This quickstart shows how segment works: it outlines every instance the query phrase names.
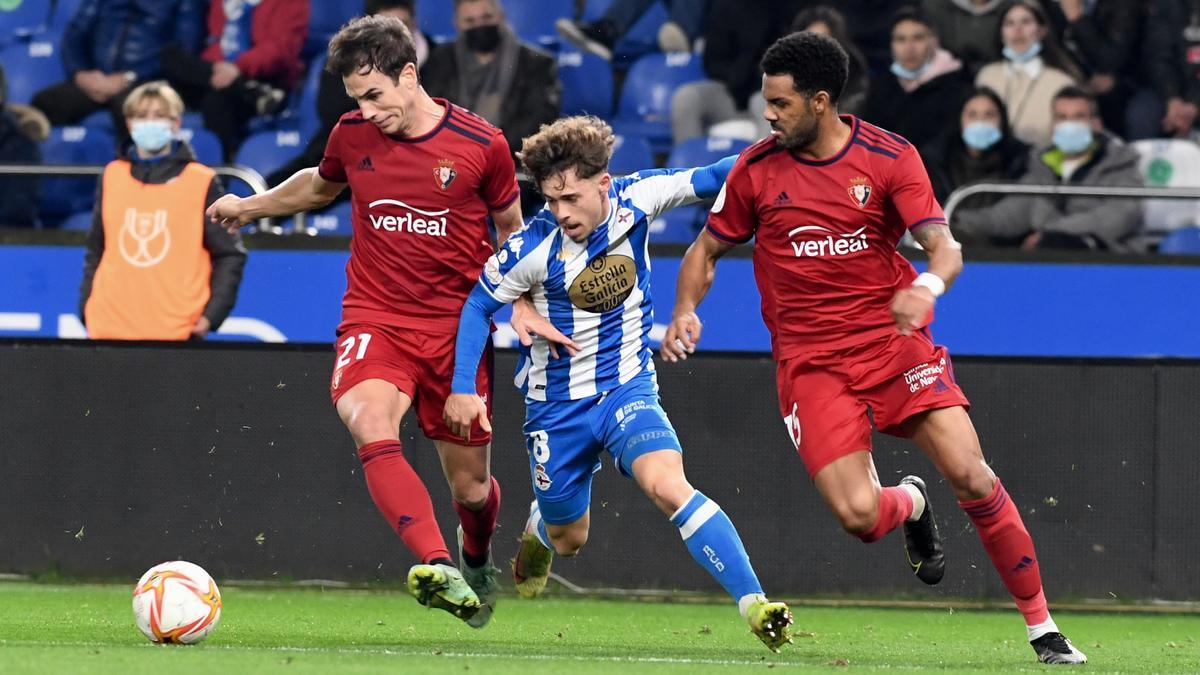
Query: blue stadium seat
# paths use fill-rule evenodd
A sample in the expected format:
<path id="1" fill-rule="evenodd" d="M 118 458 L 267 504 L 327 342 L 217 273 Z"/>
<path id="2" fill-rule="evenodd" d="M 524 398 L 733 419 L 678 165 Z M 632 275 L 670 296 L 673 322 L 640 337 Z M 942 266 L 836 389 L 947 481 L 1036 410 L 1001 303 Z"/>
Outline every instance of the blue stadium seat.
<path id="1" fill-rule="evenodd" d="M 1175 230 L 1163 239 L 1159 247 L 1159 253 L 1166 254 L 1189 255 L 1200 255 L 1200 227 L 1188 227 Z"/>
<path id="2" fill-rule="evenodd" d="M 208 166 L 219 166 L 224 164 L 222 150 L 219 138 L 214 133 L 203 127 L 185 127 L 180 130 L 180 137 L 189 143 L 195 155 L 197 161 Z"/>
<path id="3" fill-rule="evenodd" d="M 674 167 L 692 167 L 708 165 L 730 155 L 736 155 L 751 144 L 743 140 L 715 137 L 699 137 L 684 141 L 676 145 L 672 150 L 667 161 L 667 166 Z"/>
<path id="4" fill-rule="evenodd" d="M 557 54 L 558 72 L 562 87 L 562 96 L 561 109 L 563 115 L 590 114 L 605 118 L 612 114 L 614 90 L 613 75 L 610 63 L 592 54 L 581 52 L 573 48 L 565 48 Z"/>
<path id="5" fill-rule="evenodd" d="M 8 3 L 0 3 L 0 44 L 6 44 L 14 39 L 23 38 L 39 33 L 48 27 L 50 19 L 50 4 L 44 0 L 19 0 L 19 4 L 11 9 L 7 7 Z M 8 61 L 4 60 L 5 67 L 8 71 Z"/>
<path id="6" fill-rule="evenodd" d="M 667 212 L 649 224 L 650 242 L 662 244 L 690 244 L 696 237 L 704 221 L 706 211 L 703 207 L 693 204 L 678 207 Z"/>
<path id="7" fill-rule="evenodd" d="M 50 20 L 50 24 L 52 28 L 64 28 L 69 22 L 83 0 L 57 0 L 53 10 L 53 15 Z"/>
<path id="8" fill-rule="evenodd" d="M 670 124 L 670 105 L 672 94 L 680 85 L 705 78 L 700 57 L 689 53 L 671 54 L 658 53 L 645 56 L 638 60 L 629 71 L 622 90 L 615 120 L 614 127 L 619 133 L 646 136 L 656 151 L 665 151 L 669 149 L 671 137 Z"/>
<path id="9" fill-rule="evenodd" d="M 306 225 L 319 235 L 350 236 L 352 229 L 352 208 L 350 200 L 345 200 L 321 211 L 308 214 Z"/>
<path id="10" fill-rule="evenodd" d="M 41 144 L 44 164 L 69 164 L 104 165 L 115 157 L 113 136 L 101 130 L 79 126 L 53 127 L 49 138 Z M 43 178 L 40 214 L 43 222 L 54 223 L 75 212 L 88 211 L 92 208 L 97 179 L 93 177 L 48 178 Z"/>
<path id="11" fill-rule="evenodd" d="M 449 0 L 417 0 L 416 18 L 422 31 L 440 41 L 453 40 L 457 33 L 453 22 L 454 14 L 454 3 Z"/>
<path id="12" fill-rule="evenodd" d="M 609 171 L 615 175 L 624 175 L 643 169 L 654 168 L 655 164 L 651 149 L 645 138 L 638 136 L 630 136 L 616 135 L 613 153 L 610 162 Z"/>
<path id="13" fill-rule="evenodd" d="M 658 52 L 658 30 L 669 18 L 668 12 L 662 2 L 655 2 L 618 41 L 614 47 L 614 63 L 619 67 L 634 63 L 641 57 L 647 54 Z"/>
<path id="14" fill-rule="evenodd" d="M 503 3 L 508 22 L 520 38 L 528 42 L 550 48 L 555 48 L 560 41 L 554 23 L 561 18 L 574 18 L 573 3 L 560 0 L 518 0 Z"/>
<path id="15" fill-rule="evenodd" d="M 65 76 L 57 43 L 60 36 L 56 33 L 44 33 L 28 41 L 17 42 L 0 49 L 0 61 L 3 65 L 8 85 L 8 101 L 16 103 L 29 103 L 35 93 L 44 88 L 64 80 Z"/>
<path id="16" fill-rule="evenodd" d="M 586 0 L 584 9 L 582 15 L 582 20 L 587 21 L 593 21 L 599 18 L 607 11 L 613 0 Z"/>
<path id="17" fill-rule="evenodd" d="M 252 168 L 265 177 L 289 161 L 303 149 L 305 140 L 300 132 L 294 129 L 278 129 L 254 133 L 245 140 L 237 152 L 235 163 Z M 244 196 L 251 194 L 250 188 L 240 180 L 230 179 L 228 191 Z"/>
<path id="18" fill-rule="evenodd" d="M 91 129 L 96 129 L 115 136 L 115 131 L 114 124 L 110 110 L 106 109 L 97 111 L 89 115 L 78 124 Z"/>
<path id="19" fill-rule="evenodd" d="M 310 3 L 311 8 L 309 30 L 303 54 L 308 55 L 316 55 L 324 52 L 332 36 L 347 22 L 351 19 L 362 14 L 363 4 L 362 0 L 318 0 Z"/>
<path id="20" fill-rule="evenodd" d="M 93 216 L 93 211 L 81 211 L 70 215 L 59 224 L 58 229 L 70 231 L 87 231 L 91 229 Z"/>
<path id="21" fill-rule="evenodd" d="M 319 85 L 326 60 L 326 54 L 322 53 L 310 61 L 307 74 L 302 84 L 296 107 L 296 115 L 298 119 L 299 129 L 304 139 L 309 139 L 317 132 L 320 122 L 317 102 Z"/>

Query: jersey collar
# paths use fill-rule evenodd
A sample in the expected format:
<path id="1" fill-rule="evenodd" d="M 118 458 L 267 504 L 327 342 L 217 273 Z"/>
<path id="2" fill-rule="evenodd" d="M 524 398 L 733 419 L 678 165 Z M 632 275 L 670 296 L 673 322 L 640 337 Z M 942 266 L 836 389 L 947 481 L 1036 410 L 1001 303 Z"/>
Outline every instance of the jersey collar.
<path id="1" fill-rule="evenodd" d="M 809 160 L 801 157 L 793 151 L 789 150 L 788 153 L 794 160 L 802 164 L 810 166 L 826 166 L 834 163 L 838 161 L 846 154 L 857 139 L 860 126 L 860 121 L 855 115 L 845 114 L 838 117 L 851 126 L 852 132 L 842 148 L 835 154 L 829 158 L 821 160 Z"/>
<path id="2" fill-rule="evenodd" d="M 408 143 L 419 143 L 429 139 L 439 133 L 449 120 L 451 113 L 451 105 L 447 100 L 439 98 L 432 98 L 433 101 L 443 107 L 445 111 L 437 125 L 430 131 L 418 137 L 407 137 L 396 134 L 385 134 L 391 139 L 399 142 Z"/>

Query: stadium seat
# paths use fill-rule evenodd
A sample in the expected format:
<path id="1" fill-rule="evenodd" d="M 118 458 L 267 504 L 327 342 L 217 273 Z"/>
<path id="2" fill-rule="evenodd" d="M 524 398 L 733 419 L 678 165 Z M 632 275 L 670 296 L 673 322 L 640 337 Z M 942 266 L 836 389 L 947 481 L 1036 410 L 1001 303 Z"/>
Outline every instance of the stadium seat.
<path id="1" fill-rule="evenodd" d="M 115 136 L 115 130 L 111 112 L 110 110 L 106 109 L 94 112 L 79 122 L 79 125 L 92 129 L 96 129 Z"/>
<path id="2" fill-rule="evenodd" d="M 627 136 L 617 135 L 615 139 L 614 148 L 609 167 L 610 172 L 616 175 L 624 175 L 643 169 L 655 167 L 654 158 L 649 145 L 645 139 L 639 136 Z"/>
<path id="3" fill-rule="evenodd" d="M 1164 254 L 1189 255 L 1200 255 L 1200 227 L 1186 227 L 1174 231 L 1166 236 L 1162 241 L 1159 247 L 1159 253 Z"/>
<path id="4" fill-rule="evenodd" d="M 614 48 L 614 63 L 618 68 L 635 62 L 645 55 L 658 52 L 658 30 L 669 18 L 666 8 L 662 2 L 655 2 L 617 42 Z"/>
<path id="5" fill-rule="evenodd" d="M 49 23 L 51 28 L 60 30 L 66 26 L 81 4 L 82 0 L 56 0 Z"/>
<path id="6" fill-rule="evenodd" d="M 3 65 L 8 87 L 8 101 L 16 103 L 29 103 L 36 92 L 44 88 L 62 81 L 65 77 L 55 33 L 44 33 L 33 39 L 10 44 L 0 50 L 0 61 Z"/>
<path id="7" fill-rule="evenodd" d="M 341 27 L 351 19 L 362 14 L 363 4 L 362 0 L 320 0 L 310 3 L 311 9 L 308 36 L 303 51 L 303 55 L 315 55 L 324 53 L 331 38 Z"/>
<path id="8" fill-rule="evenodd" d="M 59 224 L 58 229 L 69 231 L 87 231 L 91 229 L 93 217 L 93 211 L 81 211 L 70 215 Z"/>
<path id="9" fill-rule="evenodd" d="M 561 18 L 574 18 L 572 3 L 555 0 L 520 0 L 515 2 L 511 1 L 503 3 L 508 22 L 520 38 L 528 42 L 553 49 L 557 47 L 559 39 L 554 23 Z"/>
<path id="10" fill-rule="evenodd" d="M 43 31 L 48 27 L 50 20 L 50 4 L 44 0 L 19 0 L 19 4 L 10 8 L 11 2 L 0 3 L 0 44 L 7 44 L 15 39 L 27 38 Z M 7 71 L 9 64 L 6 58 L 4 62 Z"/>
<path id="11" fill-rule="evenodd" d="M 303 149 L 305 141 L 300 132 L 294 129 L 278 129 L 254 133 L 245 140 L 239 149 L 234 163 L 253 169 L 265 177 L 289 161 Z M 239 180 L 230 179 L 229 191 L 244 196 L 252 193 L 248 185 Z"/>
<path id="12" fill-rule="evenodd" d="M 179 135 L 181 139 L 187 141 L 195 154 L 197 161 L 208 166 L 219 166 L 224 164 L 221 145 L 219 139 L 214 133 L 203 127 L 185 127 L 181 128 Z"/>
<path id="13" fill-rule="evenodd" d="M 350 200 L 345 200 L 321 211 L 309 213 L 307 217 L 306 226 L 317 235 L 350 236 L 352 229 L 352 206 Z"/>
<path id="14" fill-rule="evenodd" d="M 1153 139 L 1133 142 L 1129 145 L 1139 153 L 1139 168 L 1148 187 L 1200 187 L 1200 146 L 1191 141 L 1178 139 Z M 1200 201 L 1161 199 L 1147 199 L 1143 202 L 1143 230 L 1147 233 L 1164 233 L 1182 227 L 1200 224 Z"/>
<path id="15" fill-rule="evenodd" d="M 693 204 L 678 207 L 665 213 L 651 222 L 649 226 L 651 243 L 666 244 L 689 244 L 694 241 L 704 221 L 706 211 L 703 207 Z"/>
<path id="16" fill-rule="evenodd" d="M 728 138 L 712 137 L 700 137 L 686 140 L 673 147 L 666 164 L 672 167 L 692 167 L 709 165 L 729 155 L 736 155 L 751 144 L 744 141 Z"/>
<path id="17" fill-rule="evenodd" d="M 308 66 L 308 71 L 301 86 L 296 106 L 296 114 L 300 132 L 305 139 L 309 139 L 317 132 L 320 122 L 317 100 L 321 75 L 326 62 L 326 54 L 322 53 L 311 60 Z"/>
<path id="18" fill-rule="evenodd" d="M 454 39 L 457 33 L 453 23 L 454 13 L 454 3 L 448 0 L 417 0 L 416 18 L 420 25 L 422 31 L 442 42 Z"/>
<path id="19" fill-rule="evenodd" d="M 669 111 L 672 94 L 680 85 L 705 78 L 700 56 L 690 54 L 659 54 L 646 55 L 638 60 L 629 71 L 622 90 L 614 125 L 618 133 L 640 135 L 646 137 L 656 151 L 669 151 L 671 136 Z"/>
<path id="20" fill-rule="evenodd" d="M 608 119 L 612 112 L 614 91 L 613 74 L 610 64 L 597 56 L 570 48 L 566 48 L 558 53 L 558 72 L 562 87 L 561 111 L 563 115 L 590 114 Z"/>
<path id="21" fill-rule="evenodd" d="M 43 162 L 49 165 L 104 165 L 115 157 L 113 137 L 104 131 L 80 126 L 53 127 L 49 138 L 42 143 Z M 47 177 L 42 180 L 40 215 L 43 221 L 49 223 L 58 222 L 70 214 L 81 211 L 89 211 L 93 205 L 97 178 L 89 176 L 77 177 Z"/>

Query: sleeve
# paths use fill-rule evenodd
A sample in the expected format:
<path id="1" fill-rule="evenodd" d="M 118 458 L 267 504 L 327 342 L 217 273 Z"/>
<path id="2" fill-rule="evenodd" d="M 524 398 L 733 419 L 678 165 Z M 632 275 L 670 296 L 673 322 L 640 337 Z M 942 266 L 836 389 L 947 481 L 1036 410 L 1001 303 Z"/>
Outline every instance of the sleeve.
<path id="1" fill-rule="evenodd" d="M 1143 60 L 1148 77 L 1153 88 L 1163 100 L 1182 96 L 1183 81 L 1182 66 L 1185 61 L 1177 40 L 1178 28 L 1172 25 L 1172 13 L 1166 0 L 1153 0 L 1148 6 L 1144 36 L 1142 42 Z"/>
<path id="2" fill-rule="evenodd" d="M 516 178 L 515 166 L 510 148 L 503 134 L 497 131 L 493 136 L 490 144 L 487 148 L 486 166 L 481 181 L 480 193 L 489 211 L 494 212 L 502 211 L 518 198 L 520 193 Z"/>
<path id="3" fill-rule="evenodd" d="M 1067 201 L 1067 205 L 1062 215 L 1035 224 L 1035 229 L 1044 232 L 1056 232 L 1078 235 L 1094 235 L 1111 242 L 1117 242 L 1136 231 L 1140 225 L 1142 209 L 1140 200 L 1124 198 L 1109 198 L 1107 199 Z M 1091 185 L 1119 187 L 1137 187 L 1145 185 L 1135 159 L 1131 159 L 1125 166 L 1104 175 Z M 1069 205 L 1080 202 L 1093 205 L 1089 208 L 1072 209 Z"/>
<path id="4" fill-rule="evenodd" d="M 94 276 L 105 249 L 105 236 L 102 217 L 103 210 L 102 203 L 103 196 L 101 187 L 103 183 L 101 178 L 98 182 L 91 226 L 86 238 L 83 274 L 80 288 L 79 309 L 79 317 L 82 322 L 86 322 L 85 309 L 93 287 Z"/>
<path id="5" fill-rule="evenodd" d="M 476 286 L 465 301 L 460 317 L 455 346 L 455 357 L 451 393 L 456 394 L 476 394 L 476 372 L 490 332 L 490 317 L 504 305 L 493 298 L 480 286 Z"/>
<path id="6" fill-rule="evenodd" d="M 492 298 L 503 305 L 510 303 L 535 286 L 545 280 L 546 272 L 545 254 L 539 255 L 537 251 L 541 242 L 533 233 L 547 230 L 553 221 L 548 218 L 549 211 L 544 207 L 531 223 L 509 237 L 496 253 L 486 261 L 478 285 Z"/>
<path id="7" fill-rule="evenodd" d="M 277 76 L 288 72 L 292 65 L 298 61 L 308 33 L 310 14 L 310 3 L 304 0 L 265 0 L 255 11 L 252 28 L 252 47 L 236 56 L 236 65 L 248 78 L 259 78 Z"/>
<path id="8" fill-rule="evenodd" d="M 205 24 L 207 4 L 199 0 L 181 0 L 176 8 L 175 25 L 172 38 L 184 49 L 193 54 L 199 54 L 204 45 L 206 34 L 206 28 Z"/>
<path id="9" fill-rule="evenodd" d="M 647 214 L 647 222 L 652 221 L 664 212 L 679 206 L 717 197 L 737 157 L 730 156 L 704 167 L 684 169 L 653 169 L 640 171 L 625 179 L 629 183 L 619 190 L 622 198 Z"/>
<path id="10" fill-rule="evenodd" d="M 318 172 L 321 178 L 329 182 L 346 183 L 348 179 L 341 153 L 340 142 L 341 136 L 344 132 L 344 128 L 339 122 L 330 132 L 323 155 L 318 166 Z"/>
<path id="11" fill-rule="evenodd" d="M 946 224 L 944 213 L 936 198 L 923 162 L 914 146 L 910 144 L 899 155 L 891 167 L 888 196 L 894 208 L 910 232 L 926 225 L 937 223 Z"/>
<path id="12" fill-rule="evenodd" d="M 88 28 L 95 23 L 99 10 L 99 0 L 85 0 L 76 10 L 69 20 L 60 43 L 62 63 L 67 74 L 72 77 L 76 72 L 94 69 L 96 64 L 92 63 L 88 47 L 93 36 Z"/>
<path id="13" fill-rule="evenodd" d="M 706 226 L 707 231 L 720 241 L 731 244 L 741 244 L 750 240 L 754 235 L 757 225 L 757 220 L 754 190 L 746 162 L 743 154 L 733 166 L 710 211 Z"/>
<path id="14" fill-rule="evenodd" d="M 202 314 L 209 319 L 211 330 L 215 332 L 231 312 L 235 304 L 247 257 L 247 253 L 241 239 L 240 233 L 231 234 L 221 226 L 205 219 L 203 245 L 209 252 L 212 264 L 212 272 L 210 280 L 210 298 Z M 206 208 L 223 195 L 224 191 L 219 178 L 214 176 L 210 184 L 206 198 Z"/>

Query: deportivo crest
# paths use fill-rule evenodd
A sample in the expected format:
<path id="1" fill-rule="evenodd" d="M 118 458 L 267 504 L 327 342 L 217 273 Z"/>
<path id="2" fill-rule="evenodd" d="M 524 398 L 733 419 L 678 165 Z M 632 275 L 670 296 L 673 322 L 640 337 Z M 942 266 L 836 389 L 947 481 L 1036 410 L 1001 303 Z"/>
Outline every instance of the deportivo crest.
<path id="1" fill-rule="evenodd" d="M 867 178 L 859 176 L 851 180 L 848 189 L 848 193 L 859 208 L 864 208 L 868 201 L 872 192 L 872 188 Z"/>
<path id="2" fill-rule="evenodd" d="M 435 179 L 439 187 L 443 190 L 447 189 L 457 176 L 457 172 L 454 169 L 454 161 L 443 159 L 438 162 L 439 166 L 434 169 L 434 173 Z"/>

